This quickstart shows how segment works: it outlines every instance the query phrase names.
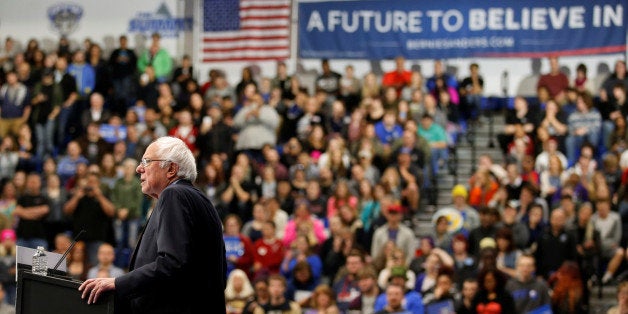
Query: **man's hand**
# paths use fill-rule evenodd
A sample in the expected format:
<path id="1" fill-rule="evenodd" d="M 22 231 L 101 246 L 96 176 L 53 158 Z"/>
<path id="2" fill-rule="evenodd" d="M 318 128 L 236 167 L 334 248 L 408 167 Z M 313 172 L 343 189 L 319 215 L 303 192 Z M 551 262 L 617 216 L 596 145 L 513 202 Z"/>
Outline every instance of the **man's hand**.
<path id="1" fill-rule="evenodd" d="M 115 290 L 115 278 L 96 278 L 94 279 L 89 279 L 82 283 L 78 290 L 83 292 L 81 298 L 84 299 L 87 297 L 87 304 L 92 304 L 96 303 L 99 297 L 106 291 Z"/>

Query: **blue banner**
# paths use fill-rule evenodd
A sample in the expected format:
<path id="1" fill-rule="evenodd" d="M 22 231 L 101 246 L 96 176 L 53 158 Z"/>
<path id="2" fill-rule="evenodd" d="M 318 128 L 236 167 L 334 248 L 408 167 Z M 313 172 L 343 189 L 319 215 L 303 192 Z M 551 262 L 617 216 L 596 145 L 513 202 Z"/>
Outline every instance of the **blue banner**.
<path id="1" fill-rule="evenodd" d="M 626 51 L 626 0 L 602 0 L 580 1 L 567 0 L 497 1 L 475 0 L 460 1 L 456 0 L 424 1 L 400 0 L 372 0 L 368 1 L 345 1 L 299 2 L 299 57 L 306 58 L 360 59 L 389 59 L 401 55 L 409 59 L 431 59 L 471 57 L 544 57 L 549 54 L 568 55 L 619 53 Z"/>

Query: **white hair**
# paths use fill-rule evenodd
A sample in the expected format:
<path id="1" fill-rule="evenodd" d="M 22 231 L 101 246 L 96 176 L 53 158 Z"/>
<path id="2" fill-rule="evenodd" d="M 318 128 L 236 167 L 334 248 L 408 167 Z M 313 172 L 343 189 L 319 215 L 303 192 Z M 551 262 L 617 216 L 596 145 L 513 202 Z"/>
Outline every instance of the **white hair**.
<path id="1" fill-rule="evenodd" d="M 225 298 L 228 300 L 237 298 L 241 298 L 246 299 L 254 295 L 254 290 L 250 281 L 247 276 L 245 272 L 239 269 L 235 269 L 231 271 L 228 277 L 225 290 Z M 233 286 L 233 282 L 235 277 L 239 277 L 243 280 L 243 284 L 242 291 L 236 292 Z"/>
<path id="2" fill-rule="evenodd" d="M 625 169 L 628 168 L 628 150 L 627 150 L 623 152 L 620 157 L 620 165 L 621 169 Z"/>
<path id="3" fill-rule="evenodd" d="M 177 174 L 178 177 L 193 182 L 196 180 L 197 174 L 196 161 L 191 151 L 181 139 L 174 137 L 166 136 L 157 139 L 152 143 L 156 145 L 158 155 L 160 159 L 164 159 L 165 161 L 160 162 L 160 167 L 165 167 L 168 162 L 172 162 L 178 165 L 179 167 Z"/>

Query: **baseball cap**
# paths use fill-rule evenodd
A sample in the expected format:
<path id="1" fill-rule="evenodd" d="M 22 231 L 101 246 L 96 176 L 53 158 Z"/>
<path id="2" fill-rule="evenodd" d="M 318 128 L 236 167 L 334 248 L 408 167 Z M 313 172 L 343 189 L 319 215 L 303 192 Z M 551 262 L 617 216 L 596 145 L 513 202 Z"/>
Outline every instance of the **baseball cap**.
<path id="1" fill-rule="evenodd" d="M 389 206 L 388 205 L 388 209 L 387 207 L 389 213 L 393 212 L 398 213 L 403 213 L 404 209 L 402 205 L 398 204 L 393 204 Z"/>

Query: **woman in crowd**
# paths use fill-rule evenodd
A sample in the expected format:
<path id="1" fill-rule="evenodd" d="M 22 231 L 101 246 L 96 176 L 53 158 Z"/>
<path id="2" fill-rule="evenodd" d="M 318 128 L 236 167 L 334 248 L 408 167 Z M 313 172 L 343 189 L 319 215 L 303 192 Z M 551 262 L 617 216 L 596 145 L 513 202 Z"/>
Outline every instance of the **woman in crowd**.
<path id="1" fill-rule="evenodd" d="M 511 278 L 516 277 L 516 262 L 519 256 L 521 255 L 521 251 L 516 248 L 514 244 L 513 235 L 513 231 L 509 228 L 505 227 L 498 230 L 495 236 L 496 241 L 497 253 L 497 257 L 496 261 L 498 269 Z"/>
<path id="2" fill-rule="evenodd" d="M 242 314 L 246 304 L 253 299 L 254 291 L 252 286 L 245 272 L 239 269 L 235 269 L 228 275 L 225 291 L 225 299 L 228 314 Z"/>
<path id="3" fill-rule="evenodd" d="M 439 271 L 443 267 L 453 267 L 454 263 L 450 255 L 441 249 L 437 248 L 433 248 L 430 253 L 427 257 L 424 263 L 425 271 L 417 276 L 415 287 L 416 291 L 422 294 L 432 292 L 435 286 Z"/>
<path id="4" fill-rule="evenodd" d="M 559 155 L 554 154 L 549 156 L 549 164 L 548 168 L 540 173 L 540 187 L 541 197 L 545 198 L 550 204 L 553 197 L 556 192 L 560 190 L 563 181 L 567 180 L 567 173 L 565 172 Z"/>
<path id="5" fill-rule="evenodd" d="M 474 299 L 472 309 L 479 314 L 500 314 L 515 313 L 515 306 L 513 297 L 505 288 L 506 280 L 506 276 L 498 270 L 493 268 L 486 268 L 481 271 L 478 278 L 479 289 Z"/>
<path id="6" fill-rule="evenodd" d="M 380 289 L 384 289 L 388 284 L 391 273 L 392 267 L 400 267 L 407 268 L 406 262 L 406 258 L 405 254 L 403 250 L 397 247 L 393 247 L 391 253 L 388 257 L 386 261 L 386 267 L 380 271 L 378 277 L 377 282 L 380 288 Z M 408 290 L 413 290 L 416 283 L 416 274 L 412 270 L 408 269 L 406 272 L 406 279 L 407 277 L 405 288 Z"/>
<path id="7" fill-rule="evenodd" d="M 305 235 L 298 235 L 292 245 L 291 249 L 286 251 L 281 267 L 281 272 L 287 279 L 291 279 L 294 269 L 299 262 L 305 261 L 311 268 L 311 275 L 316 284 L 322 275 L 322 262 L 320 257 L 312 251 L 308 237 Z"/>
<path id="8" fill-rule="evenodd" d="M 14 228 L 14 215 L 13 213 L 16 207 L 17 203 L 17 190 L 13 181 L 6 181 L 2 186 L 2 191 L 0 195 L 0 213 L 2 229 Z"/>
<path id="9" fill-rule="evenodd" d="M 84 241 L 78 241 L 74 246 L 70 252 L 67 257 L 67 271 L 68 275 L 73 279 L 83 281 L 87 279 L 87 274 L 90 266 L 87 260 L 86 251 L 86 246 Z"/>
<path id="10" fill-rule="evenodd" d="M 553 274 L 549 280 L 549 283 L 552 287 L 552 291 L 551 300 L 553 313 L 558 314 L 568 314 L 584 314 L 589 312 L 585 306 L 586 302 L 584 298 L 584 289 L 580 270 L 576 262 L 570 261 L 565 261 L 559 269 Z"/>
<path id="11" fill-rule="evenodd" d="M 121 175 L 121 171 L 119 172 L 116 166 L 113 154 L 111 153 L 106 153 L 101 156 L 100 166 L 100 170 L 101 176 L 100 174 L 101 183 L 105 184 L 109 189 L 113 189 L 114 185 L 117 180 Z"/>
<path id="12" fill-rule="evenodd" d="M 305 314 L 336 314 L 340 313 L 335 301 L 336 297 L 332 289 L 327 285 L 323 284 L 316 287 L 313 294 L 310 298 L 309 308 L 304 311 Z"/>
<path id="13" fill-rule="evenodd" d="M 320 280 L 315 279 L 312 272 L 312 268 L 305 259 L 297 263 L 287 277 L 287 287 L 286 294 L 289 299 L 299 303 L 300 307 L 304 307 L 309 303 L 310 299 L 309 299 Z"/>
<path id="14" fill-rule="evenodd" d="M 307 203 L 304 201 L 299 201 L 296 205 L 294 214 L 292 219 L 290 219 L 286 225 L 284 231 L 283 242 L 286 247 L 290 247 L 295 240 L 301 235 L 306 237 L 308 244 L 312 247 L 316 247 L 320 245 L 325 241 L 326 237 L 323 223 L 309 212 Z"/>
<path id="15" fill-rule="evenodd" d="M 341 206 L 346 205 L 350 206 L 352 208 L 357 209 L 358 205 L 358 198 L 350 193 L 348 183 L 346 180 L 339 180 L 334 188 L 333 195 L 328 199 L 327 208 L 327 218 L 329 219 L 337 214 Z"/>

